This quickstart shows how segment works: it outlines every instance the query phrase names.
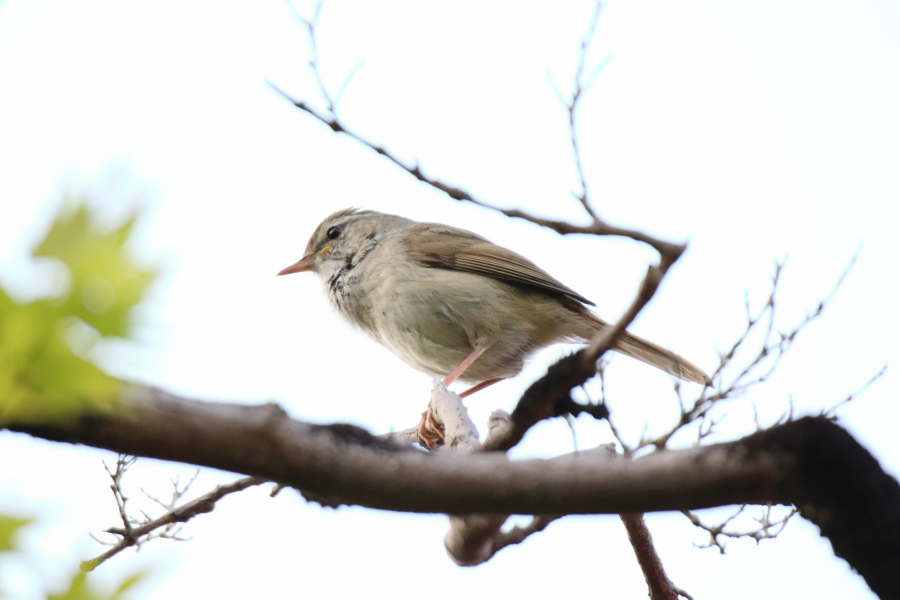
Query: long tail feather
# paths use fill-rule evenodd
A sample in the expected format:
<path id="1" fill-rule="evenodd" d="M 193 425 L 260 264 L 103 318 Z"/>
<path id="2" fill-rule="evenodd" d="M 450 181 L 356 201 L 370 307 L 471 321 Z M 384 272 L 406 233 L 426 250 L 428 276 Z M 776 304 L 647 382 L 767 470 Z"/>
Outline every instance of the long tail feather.
<path id="1" fill-rule="evenodd" d="M 712 382 L 703 370 L 676 354 L 653 343 L 633 335 L 625 331 L 614 346 L 616 351 L 655 367 L 683 380 L 710 386 Z"/>
<path id="2" fill-rule="evenodd" d="M 641 361 L 683 380 L 710 386 L 712 382 L 703 370 L 680 356 L 651 342 L 625 331 L 620 337 L 613 349 L 618 352 Z M 578 327 L 579 331 L 576 335 L 584 341 L 589 341 L 597 332 L 610 327 L 608 323 L 599 318 L 584 306 L 573 302 L 569 307 L 574 312 L 578 314 Z"/>
<path id="3" fill-rule="evenodd" d="M 685 381 L 690 381 L 711 387 L 712 381 L 706 373 L 699 367 L 671 351 L 630 333 L 626 331 L 619 338 L 613 350 L 640 361 Z M 600 331 L 612 326 L 579 303 L 571 302 L 567 305 L 570 310 L 578 315 L 576 327 L 578 332 L 573 336 L 587 342 Z"/>

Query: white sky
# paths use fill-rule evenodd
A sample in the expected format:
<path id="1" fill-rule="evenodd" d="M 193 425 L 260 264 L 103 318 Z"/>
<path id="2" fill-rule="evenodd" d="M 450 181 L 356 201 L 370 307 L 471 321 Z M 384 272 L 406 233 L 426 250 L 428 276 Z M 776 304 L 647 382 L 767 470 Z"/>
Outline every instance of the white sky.
<path id="1" fill-rule="evenodd" d="M 275 278 L 273 273 L 300 257 L 313 226 L 335 209 L 354 205 L 467 227 L 523 253 L 598 304 L 599 314 L 615 319 L 628 304 L 653 253 L 627 240 L 562 238 L 445 198 L 294 109 L 264 85 L 268 79 L 296 96 L 318 99 L 307 69 L 308 39 L 282 2 L 64 2 L 7 0 L 0 11 L 0 279 L 21 289 L 40 283 L 41 272 L 23 264 L 28 245 L 44 230 L 63 192 L 100 194 L 112 214 L 140 203 L 149 207 L 135 251 L 166 271 L 140 315 L 139 344 L 109 346 L 99 357 L 112 372 L 195 396 L 253 401 L 277 398 L 295 417 L 322 422 L 351 421 L 377 432 L 413 425 L 427 400 L 431 381 L 344 325 L 330 312 L 314 277 Z M 789 255 L 780 306 L 785 329 L 824 296 L 860 244 L 862 257 L 826 315 L 805 333 L 770 384 L 751 395 L 764 420 L 772 421 L 792 399 L 800 414 L 838 402 L 886 364 L 897 365 L 896 257 L 900 251 L 900 9 L 895 2 L 689 2 L 612 2 L 603 15 L 589 62 L 611 60 L 582 107 L 580 131 L 593 198 L 604 218 L 690 244 L 690 250 L 632 329 L 709 369 L 742 327 L 744 289 L 759 303 L 767 292 L 774 260 Z M 591 8 L 588 2 L 333 2 L 323 12 L 320 36 L 322 72 L 333 90 L 363 60 L 339 108 L 348 126 L 491 202 L 579 220 L 565 117 L 548 84 L 547 71 L 565 91 Z M 476 569 L 458 569 L 444 554 L 445 517 L 398 515 L 360 509 L 322 510 L 288 491 L 272 501 L 256 490 L 229 499 L 188 526 L 189 543 L 157 542 L 115 558 L 96 574 L 103 583 L 142 568 L 152 572 L 134 598 L 285 595 L 377 598 L 427 590 L 433 598 L 502 595 L 640 598 L 647 592 L 620 523 L 614 516 L 568 518 Z M 810 524 L 798 519 L 773 543 L 732 542 L 725 557 L 691 547 L 704 539 L 681 515 L 650 515 L 649 524 L 670 577 L 697 598 L 722 597 L 860 598 L 872 595 Z M 101 551 L 86 535 L 116 524 L 115 508 L 100 461 L 113 456 L 1 433 L 0 510 L 41 517 L 25 544 L 41 559 L 39 580 L 59 581 L 66 568 Z M 615 359 L 610 374 L 611 409 L 630 437 L 666 427 L 675 409 L 668 378 L 627 359 Z M 844 411 L 842 421 L 896 476 L 900 471 L 896 374 L 892 371 Z M 565 348 L 543 353 L 522 376 L 477 395 L 468 403 L 478 424 L 496 407 L 510 408 L 522 389 Z M 520 454 L 550 455 L 571 450 L 569 429 L 559 420 L 532 432 Z M 193 470 L 144 460 L 129 482 L 162 497 L 169 477 Z M 13 597 L 37 598 L 34 573 L 8 562 L 0 576 Z M 722 427 L 722 440 L 748 433 L 752 421 L 747 400 L 735 404 Z M 581 446 L 609 441 L 606 426 L 578 421 Z M 231 476 L 205 470 L 197 492 Z"/>

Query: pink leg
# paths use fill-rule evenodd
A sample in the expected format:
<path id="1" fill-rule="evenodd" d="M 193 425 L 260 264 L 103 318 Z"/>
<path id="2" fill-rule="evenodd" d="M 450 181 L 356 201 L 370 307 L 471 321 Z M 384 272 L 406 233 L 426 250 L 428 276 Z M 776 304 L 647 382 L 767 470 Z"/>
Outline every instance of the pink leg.
<path id="1" fill-rule="evenodd" d="M 443 380 L 444 385 L 448 386 L 456 380 L 474 361 L 478 359 L 483 352 L 487 350 L 489 346 L 484 346 L 478 345 L 473 351 L 456 369 Z"/>
<path id="2" fill-rule="evenodd" d="M 426 448 L 433 449 L 444 444 L 444 428 L 434 420 L 430 403 L 423 414 L 418 427 L 419 440 Z M 473 351 L 460 365 L 443 380 L 444 385 L 448 386 L 452 383 L 476 360 L 490 347 L 478 345 Z M 468 395 L 493 383 L 499 379 L 481 383 L 463 393 L 462 397 Z"/>
<path id="3" fill-rule="evenodd" d="M 505 378 L 496 378 L 484 381 L 466 390 L 459 394 L 462 399 L 484 389 L 498 382 L 503 380 Z"/>

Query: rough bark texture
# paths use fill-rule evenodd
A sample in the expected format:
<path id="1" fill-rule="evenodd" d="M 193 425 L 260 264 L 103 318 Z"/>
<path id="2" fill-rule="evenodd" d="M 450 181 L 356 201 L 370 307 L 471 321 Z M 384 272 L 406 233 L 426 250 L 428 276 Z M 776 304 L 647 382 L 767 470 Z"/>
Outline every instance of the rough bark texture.
<path id="1" fill-rule="evenodd" d="M 49 424 L 6 424 L 6 428 L 57 441 L 83 444 L 130 454 L 196 464 L 264 478 L 292 486 L 325 504 L 356 504 L 389 510 L 459 514 L 550 514 L 621 513 L 689 509 L 740 503 L 792 503 L 831 540 L 836 554 L 848 561 L 882 599 L 900 597 L 900 486 L 851 435 L 826 418 L 805 418 L 763 431 L 733 442 L 683 450 L 659 452 L 631 461 L 605 461 L 577 454 L 568 459 L 510 461 L 500 453 L 423 453 L 379 440 L 364 430 L 349 425 L 317 426 L 290 419 L 277 405 L 249 406 L 188 400 L 151 388 L 134 387 L 122 401 L 118 414 L 86 415 L 72 422 Z"/>
<path id="2" fill-rule="evenodd" d="M 793 501 L 802 515 L 820 528 L 822 535 L 830 540 L 836 555 L 844 559 L 863 577 L 874 592 L 882 599 L 900 599 L 900 483 L 884 472 L 876 459 L 845 430 L 825 418 L 804 418 L 786 425 L 759 432 L 745 439 L 745 443 L 757 451 L 778 453 L 791 456 L 797 461 L 789 484 Z"/>

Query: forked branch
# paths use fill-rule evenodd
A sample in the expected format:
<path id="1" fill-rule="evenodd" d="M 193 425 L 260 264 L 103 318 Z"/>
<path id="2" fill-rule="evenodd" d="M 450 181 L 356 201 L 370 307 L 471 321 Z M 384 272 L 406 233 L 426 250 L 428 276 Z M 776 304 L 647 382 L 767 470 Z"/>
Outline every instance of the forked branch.
<path id="1" fill-rule="evenodd" d="M 164 502 L 147 495 L 166 509 L 166 513 L 156 518 L 149 518 L 145 513 L 143 520 L 128 515 L 127 504 L 128 498 L 124 495 L 122 480 L 128 469 L 134 464 L 136 457 L 119 454 L 115 470 L 106 468 L 113 482 L 110 486 L 115 496 L 123 528 L 111 527 L 105 531 L 116 536 L 119 540 L 113 543 L 105 542 L 92 535 L 95 540 L 102 544 L 112 546 L 106 551 L 92 559 L 82 562 L 80 566 L 82 571 L 91 571 L 107 560 L 129 547 L 139 547 L 144 543 L 155 538 L 161 538 L 181 540 L 178 527 L 198 515 L 211 512 L 214 508 L 217 501 L 229 494 L 241 491 L 249 487 L 265 483 L 266 479 L 255 477 L 246 477 L 227 484 L 221 485 L 197 498 L 182 505 L 177 505 L 196 478 L 196 474 L 184 487 L 174 480 L 174 489 L 171 500 Z"/>

